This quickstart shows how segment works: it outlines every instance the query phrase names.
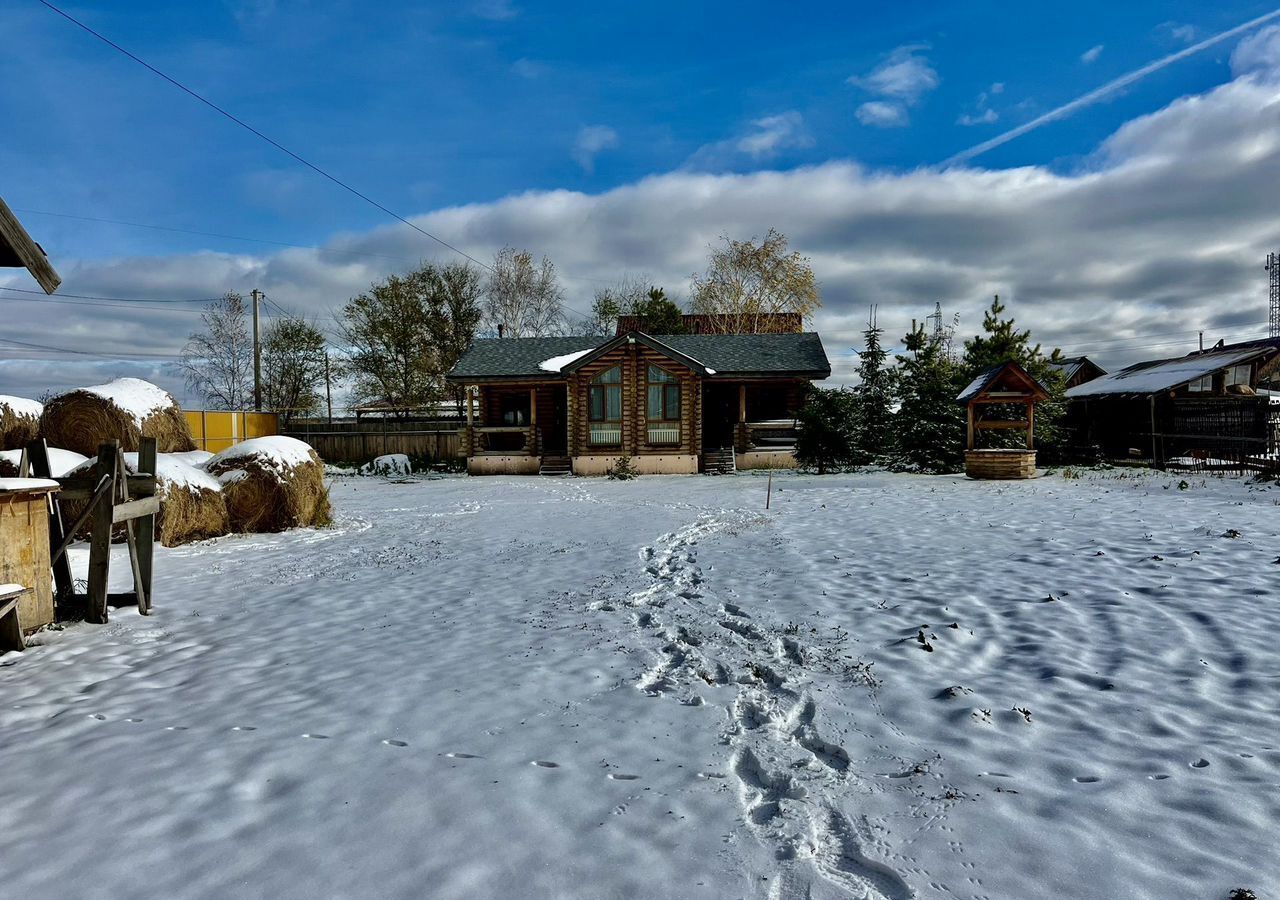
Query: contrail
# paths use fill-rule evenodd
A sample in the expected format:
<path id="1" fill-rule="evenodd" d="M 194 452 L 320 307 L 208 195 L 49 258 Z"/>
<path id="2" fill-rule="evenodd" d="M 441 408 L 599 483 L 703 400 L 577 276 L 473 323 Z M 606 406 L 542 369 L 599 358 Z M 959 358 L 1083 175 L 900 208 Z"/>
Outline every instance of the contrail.
<path id="1" fill-rule="evenodd" d="M 950 157 L 942 163 L 944 167 L 967 161 L 1054 121 L 1066 118 L 1081 109 L 1091 105 L 1140 80 L 1179 61 L 1280 17 L 1280 8 L 1199 42 L 1117 78 L 1112 81 L 1034 119 Z"/>

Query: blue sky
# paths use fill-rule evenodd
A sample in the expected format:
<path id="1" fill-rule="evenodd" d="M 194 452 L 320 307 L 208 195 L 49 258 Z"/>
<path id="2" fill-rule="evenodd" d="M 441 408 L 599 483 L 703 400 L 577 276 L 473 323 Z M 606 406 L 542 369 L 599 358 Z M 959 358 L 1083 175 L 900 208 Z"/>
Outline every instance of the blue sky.
<path id="1" fill-rule="evenodd" d="M 558 265 L 572 306 L 586 309 L 597 286 L 627 275 L 647 275 L 679 297 L 718 236 L 748 237 L 779 226 L 814 263 L 826 302 L 818 323 L 841 379 L 852 369 L 852 348 L 872 302 L 892 333 L 942 302 L 971 331 L 996 290 L 1047 344 L 1103 355 L 1113 365 L 1161 352 L 1150 335 L 1206 329 L 1235 338 L 1254 326 L 1261 256 L 1280 240 L 1280 227 L 1256 188 L 1280 175 L 1280 148 L 1272 148 L 1280 90 L 1280 38 L 1261 28 L 1179 61 L 1072 115 L 950 169 L 942 161 L 1142 66 L 1272 10 L 1260 3 L 894 4 L 589 4 L 478 0 L 447 3 L 83 2 L 68 11 L 296 151 L 483 260 L 507 243 L 548 254 Z M 353 292 L 419 259 L 449 255 L 181 93 L 33 0 L 0 0 L 6 51 L 0 58 L 0 191 L 66 275 L 65 292 L 127 297 L 196 298 L 260 286 L 289 307 L 325 321 Z M 160 366 L 109 358 L 126 347 L 162 357 L 179 351 L 195 310 L 138 313 L 69 304 L 43 306 L 0 292 L 10 337 L 107 355 L 95 362 L 0 351 L 0 391 L 33 393 L 111 374 L 146 374 L 175 387 Z M 200 235 L 48 216 L 45 212 L 205 232 Z M 26 274 L 5 270 L 0 286 L 32 288 Z M 317 248 L 297 252 L 232 236 Z"/>
<path id="2" fill-rule="evenodd" d="M 497 199 L 515 192 L 561 188 L 595 192 L 682 167 L 727 171 L 790 168 L 841 158 L 895 170 L 929 165 L 1182 45 L 1268 11 L 1264 3 L 1024 4 L 1014 17 L 1005 3 L 813 4 L 783 9 L 778 3 L 688 4 L 516 3 L 302 3 L 268 2 L 79 4 L 68 11 L 319 164 L 404 213 Z M 384 215 L 326 183 L 34 2 L 6 0 L 3 13 L 15 37 L 0 65 L 0 96 L 19 137 L 0 146 L 3 170 L 24 174 L 3 188 L 11 206 L 304 243 L 384 223 Z M 1225 80 L 1229 46 L 1170 68 L 1073 121 L 1046 128 L 983 157 L 984 165 L 1003 167 L 1040 163 L 1068 166 L 1126 119 Z M 210 239 L 32 218 L 43 231 L 74 237 L 78 255 L 207 250 Z M 860 106 L 888 99 L 863 81 L 898 48 L 935 75 L 936 85 L 899 104 L 909 122 L 899 128 L 859 122 Z M 752 153 L 734 146 L 762 134 Z M 218 249 L 244 250 L 242 242 L 221 242 Z M 751 124 L 780 118 L 772 130 Z M 1101 45 L 1091 62 L 1081 56 Z"/>

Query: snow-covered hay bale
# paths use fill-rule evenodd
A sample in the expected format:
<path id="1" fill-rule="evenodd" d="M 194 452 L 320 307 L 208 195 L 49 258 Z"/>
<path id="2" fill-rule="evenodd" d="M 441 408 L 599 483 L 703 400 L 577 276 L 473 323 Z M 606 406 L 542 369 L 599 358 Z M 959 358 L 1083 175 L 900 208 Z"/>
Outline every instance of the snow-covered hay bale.
<path id="1" fill-rule="evenodd" d="M 37 437 L 40 420 L 43 408 L 39 402 L 7 395 L 0 395 L 0 451 L 21 449 Z"/>
<path id="2" fill-rule="evenodd" d="M 319 456 L 304 442 L 284 436 L 271 436 L 244 441 L 215 456 L 205 464 L 205 469 L 221 481 L 233 531 L 243 532 L 277 532 L 296 527 L 318 527 L 330 525 L 332 517 L 327 488 L 323 481 L 324 468 Z"/>
<path id="3" fill-rule="evenodd" d="M 95 457 L 100 443 L 117 439 L 125 451 L 137 451 L 142 437 L 154 437 L 160 453 L 182 452 L 196 449 L 190 428 L 178 405 L 169 393 L 151 383 L 135 378 L 121 378 L 106 384 L 76 390 L 55 398 L 45 406 L 40 421 L 40 432 L 49 443 Z"/>
<path id="4" fill-rule="evenodd" d="M 160 501 L 160 507 L 156 520 L 156 537 L 163 546 L 171 547 L 228 534 L 230 530 L 227 508 L 218 479 L 185 461 L 182 454 L 159 454 L 156 465 L 156 494 Z M 84 501 L 62 501 L 63 513 L 68 525 L 76 519 L 84 509 Z M 137 473 L 138 453 L 125 453 L 126 469 L 131 473 Z M 122 524 L 113 527 L 113 540 L 124 540 L 126 526 Z M 89 473 L 97 460 L 86 460 L 79 468 L 80 473 Z M 88 523 L 76 536 L 88 537 Z"/>
<path id="5" fill-rule="evenodd" d="M 84 455 L 70 451 L 53 448 L 48 448 L 47 452 L 51 471 L 51 476 L 55 478 L 61 477 L 83 464 L 87 460 Z M 12 450 L 0 451 L 0 477 L 18 477 L 20 473 L 20 467 L 22 450 Z"/>

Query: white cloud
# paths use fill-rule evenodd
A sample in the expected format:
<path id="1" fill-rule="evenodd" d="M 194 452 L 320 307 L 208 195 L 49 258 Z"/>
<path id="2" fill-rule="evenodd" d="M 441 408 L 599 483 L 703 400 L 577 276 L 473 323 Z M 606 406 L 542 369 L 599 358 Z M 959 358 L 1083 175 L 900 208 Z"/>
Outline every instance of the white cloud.
<path id="1" fill-rule="evenodd" d="M 809 148 L 814 142 L 805 125 L 803 117 L 798 111 L 792 110 L 752 120 L 737 136 L 702 146 L 685 162 L 684 169 L 719 170 L 731 168 L 743 162 L 758 164 L 774 159 L 786 150 Z"/>
<path id="2" fill-rule="evenodd" d="M 848 77 L 847 82 L 883 99 L 863 103 L 855 113 L 861 123 L 877 127 L 902 127 L 909 123 L 908 108 L 915 105 L 923 95 L 936 88 L 941 81 L 923 53 L 929 46 L 921 44 L 899 46 L 872 71 L 864 75 Z"/>
<path id="3" fill-rule="evenodd" d="M 885 172 L 842 161 L 784 172 L 729 174 L 682 171 L 655 176 L 602 193 L 542 191 L 415 216 L 413 222 L 483 260 L 507 244 L 549 255 L 562 275 L 569 305 L 586 311 L 594 289 L 628 271 L 643 271 L 672 294 L 687 295 L 690 274 L 704 268 L 707 248 L 723 234 L 746 237 L 777 226 L 812 260 L 825 301 L 816 323 L 835 367 L 835 382 L 851 382 L 868 301 L 876 303 L 892 344 L 940 298 L 946 313 L 960 312 L 962 337 L 975 332 L 992 293 L 999 293 L 1022 325 L 1047 346 L 1094 355 L 1107 367 L 1189 351 L 1202 328 L 1208 341 L 1266 335 L 1266 287 L 1262 258 L 1280 243 L 1280 223 L 1264 185 L 1280 180 L 1280 82 L 1244 76 L 1213 91 L 1179 100 L 1118 130 L 1075 172 L 1063 174 L 1039 167 L 993 170 L 962 168 Z M 394 224 L 369 232 L 336 237 L 322 248 L 257 255 L 212 253 L 167 257 L 81 261 L 56 253 L 67 293 L 163 297 L 214 296 L 228 289 L 262 288 L 276 301 L 328 324 L 333 311 L 371 282 L 423 258 L 456 259 L 408 228 Z M 124 347 L 136 352 L 175 354 L 198 319 L 185 309 L 119 308 L 2 300 L 6 338 L 102 352 Z M 181 382 L 153 362 L 13 361 L 14 351 L 1 351 L 0 392 L 29 396 L 126 373 L 155 378 L 181 394 Z M 17 270 L 0 270 L 0 284 L 35 289 L 29 277 Z"/>
<path id="4" fill-rule="evenodd" d="M 502 21 L 512 19 L 519 15 L 519 10 L 511 0 L 472 0 L 468 6 L 468 12 L 478 17 L 494 21 Z"/>
<path id="5" fill-rule="evenodd" d="M 1195 42 L 1198 36 L 1198 32 L 1195 26 L 1188 24 L 1183 24 L 1167 20 L 1156 27 L 1157 34 L 1174 41 L 1186 44 L 1191 44 Z"/>
<path id="6" fill-rule="evenodd" d="M 1237 77 L 1248 75 L 1264 77 L 1274 77 L 1280 70 L 1280 27 L 1270 26 L 1242 40 L 1232 53 L 1230 61 L 1233 74 Z"/>
<path id="7" fill-rule="evenodd" d="M 1092 47 L 1083 53 L 1080 58 L 1081 62 L 1087 65 L 1096 61 L 1100 56 L 1104 49 L 1104 45 L 1099 44 Z"/>
<path id="8" fill-rule="evenodd" d="M 971 126 L 995 123 L 999 118 L 999 114 L 993 109 L 987 108 L 976 114 L 963 114 L 957 120 L 957 124 L 964 126 Z"/>
<path id="9" fill-rule="evenodd" d="M 856 117 L 862 124 L 882 128 L 903 127 L 909 124 L 909 116 L 905 107 L 897 103 L 881 101 L 869 101 L 860 105 L 855 112 Z"/>
<path id="10" fill-rule="evenodd" d="M 548 71 L 548 67 L 544 64 L 537 61 L 526 58 L 521 58 L 514 61 L 511 65 L 511 69 L 513 73 L 522 78 L 533 80 L 542 76 Z"/>
<path id="11" fill-rule="evenodd" d="M 592 125 L 581 128 L 576 138 L 572 152 L 573 158 L 586 173 L 590 174 L 594 172 L 596 158 L 603 150 L 618 148 L 620 141 L 618 133 L 612 127 L 601 125 Z"/>
<path id="12" fill-rule="evenodd" d="M 996 82 L 991 85 L 989 92 L 996 95 L 1004 93 L 1005 85 L 1003 82 Z"/>

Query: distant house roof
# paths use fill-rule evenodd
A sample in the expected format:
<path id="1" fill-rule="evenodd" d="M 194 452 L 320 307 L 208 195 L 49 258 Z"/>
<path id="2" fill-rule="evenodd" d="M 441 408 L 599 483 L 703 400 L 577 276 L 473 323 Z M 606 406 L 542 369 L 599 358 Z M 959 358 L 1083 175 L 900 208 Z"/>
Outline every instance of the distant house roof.
<path id="1" fill-rule="evenodd" d="M 648 335 L 634 331 L 635 338 L 662 352 L 670 351 L 671 355 L 712 378 L 789 375 L 814 379 L 828 378 L 831 368 L 819 336 L 815 333 L 705 335 Z M 449 380 L 557 380 L 620 338 L 582 337 L 477 339 L 449 374 Z M 561 357 L 576 357 L 563 362 L 561 371 L 550 371 L 543 365 Z"/>
<path id="2" fill-rule="evenodd" d="M 1099 377 L 1106 374 L 1105 370 L 1100 367 L 1086 356 L 1064 358 L 1056 362 L 1050 362 L 1049 367 L 1062 374 L 1064 382 L 1069 383 L 1082 374 L 1087 374 L 1087 370 L 1093 370 L 1096 374 L 1092 377 Z"/>
<path id="3" fill-rule="evenodd" d="M 1225 368 L 1275 354 L 1280 348 L 1280 339 L 1263 339 L 1213 349 L 1176 358 L 1150 361 L 1136 364 L 1122 370 L 1070 388 L 1066 393 L 1067 399 L 1082 399 L 1101 396 L 1148 395 L 1171 390 L 1214 373 Z"/>
<path id="4" fill-rule="evenodd" d="M 760 313 L 741 317 L 749 320 L 750 331 L 754 333 L 802 333 L 804 329 L 803 316 L 799 313 Z M 682 325 L 687 334 L 722 334 L 733 330 L 735 315 L 721 316 L 707 314 L 687 313 L 682 315 Z M 620 335 L 633 331 L 643 331 L 645 326 L 645 316 L 623 315 L 618 318 L 615 334 Z"/>
<path id="5" fill-rule="evenodd" d="M 1038 400 L 1048 397 L 1049 393 L 1048 389 L 1032 376 L 1021 366 L 1015 362 L 1010 361 L 988 368 L 975 377 L 957 397 L 956 402 L 967 403 L 979 396 L 1002 380 L 1011 380 L 1031 390 Z"/>

